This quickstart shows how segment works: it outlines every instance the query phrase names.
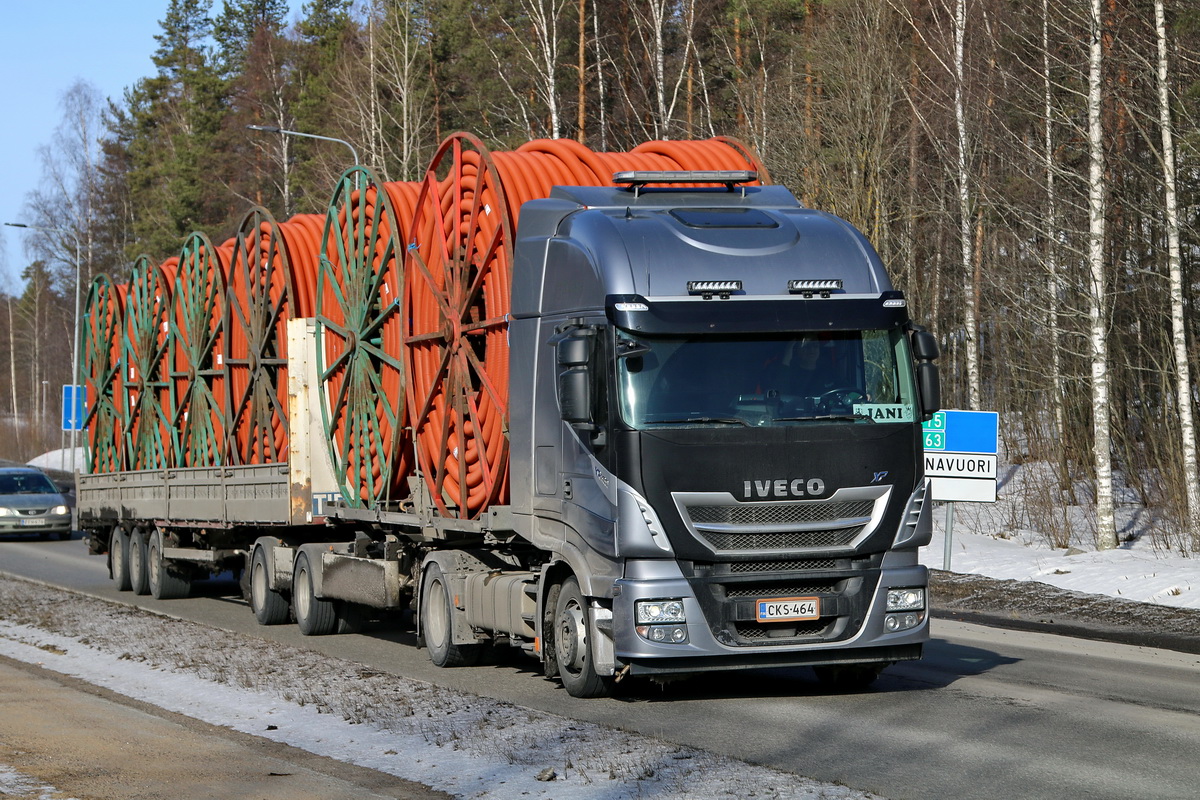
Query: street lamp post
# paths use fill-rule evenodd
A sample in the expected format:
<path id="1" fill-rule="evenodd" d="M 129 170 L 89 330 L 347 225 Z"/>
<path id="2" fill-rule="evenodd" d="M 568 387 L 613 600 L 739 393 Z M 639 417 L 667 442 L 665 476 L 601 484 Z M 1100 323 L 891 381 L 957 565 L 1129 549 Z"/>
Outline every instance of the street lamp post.
<path id="1" fill-rule="evenodd" d="M 282 135 L 309 138 L 339 143 L 349 148 L 352 154 L 352 164 L 356 165 L 360 164 L 356 149 L 347 141 L 337 138 L 296 131 L 281 128 L 277 126 L 251 125 L 246 125 L 246 129 L 269 133 L 277 133 Z"/>
<path id="2" fill-rule="evenodd" d="M 72 237 L 75 243 L 75 284 L 73 334 L 72 345 L 72 391 L 77 393 L 79 389 L 79 348 L 80 302 L 81 254 L 81 241 L 76 231 L 65 228 L 52 228 L 21 223 L 4 222 L 6 226 L 48 233 L 66 234 Z M 71 469 L 73 475 L 76 471 L 76 457 L 79 422 L 77 412 L 80 404 L 77 396 L 72 398 L 69 414 L 70 431 Z"/>

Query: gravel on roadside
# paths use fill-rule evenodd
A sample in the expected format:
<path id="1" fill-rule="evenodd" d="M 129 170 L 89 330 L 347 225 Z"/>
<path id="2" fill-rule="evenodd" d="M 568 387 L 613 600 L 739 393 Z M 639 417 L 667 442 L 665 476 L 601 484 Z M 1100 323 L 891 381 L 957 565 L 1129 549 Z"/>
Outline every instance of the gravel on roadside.
<path id="1" fill-rule="evenodd" d="M 1037 582 L 993 579 L 976 575 L 930 570 L 930 603 L 935 618 L 940 617 L 1025 630 L 1040 630 L 1050 633 L 1200 654 L 1200 611 L 1164 606 L 1066 590 Z"/>

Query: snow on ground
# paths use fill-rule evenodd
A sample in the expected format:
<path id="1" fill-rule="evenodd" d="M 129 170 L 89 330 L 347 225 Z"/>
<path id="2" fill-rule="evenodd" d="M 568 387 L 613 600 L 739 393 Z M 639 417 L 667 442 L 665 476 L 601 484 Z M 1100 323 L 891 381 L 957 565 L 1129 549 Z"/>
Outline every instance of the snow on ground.
<path id="1" fill-rule="evenodd" d="M 1097 551 L 1088 512 L 1080 507 L 1056 507 L 1053 512 L 1056 524 L 1069 530 L 1067 547 L 1053 547 L 1054 536 L 1038 525 L 1045 519 L 1029 507 L 1027 488 L 1040 472 L 1037 468 L 1012 469 L 1002 463 L 997 503 L 953 503 L 951 571 L 994 578 L 1041 582 L 1064 589 L 1174 607 L 1200 609 L 1200 557 L 1186 557 L 1175 552 L 1154 529 L 1145 508 L 1136 504 L 1128 491 L 1117 493 L 1127 501 L 1118 507 L 1118 529 L 1122 544 L 1115 550 Z M 941 504 L 934 511 L 935 532 L 931 545 L 921 550 L 921 562 L 930 568 L 943 569 L 946 505 Z"/>
<path id="2" fill-rule="evenodd" d="M 0 654 L 40 665 L 177 712 L 429 785 L 460 797 L 487 800 L 521 796 L 567 800 L 653 796 L 657 798 L 709 798 L 738 797 L 862 800 L 876 796 L 730 760 L 724 757 L 398 677 L 366 672 L 361 666 L 229 633 L 234 643 L 215 652 L 205 628 L 89 598 L 83 603 L 55 603 L 50 589 L 0 578 Z M 997 504 L 955 503 L 951 570 L 1001 579 L 1042 582 L 1064 589 L 1200 610 L 1200 559 L 1177 556 L 1145 522 L 1143 509 L 1128 501 L 1120 510 L 1121 547 L 1104 553 L 1096 551 L 1086 510 L 1057 507 L 1052 513 L 1069 528 L 1068 547 L 1056 547 L 1028 504 L 1023 482 L 1037 473 L 1003 466 Z M 922 564 L 943 569 L 946 506 L 935 508 L 933 543 L 921 551 Z M 29 788 L 27 779 L 0 765 L 0 796 L 9 785 Z M 75 609 L 80 617 L 63 620 L 62 609 Z M 11 594 L 45 594 L 40 600 Z"/>
<path id="3" fill-rule="evenodd" d="M 71 472 L 73 467 L 81 471 L 87 472 L 84 447 L 76 447 L 75 452 L 75 458 L 73 464 L 71 448 L 53 450 L 35 457 L 26 463 L 37 468 Z"/>
<path id="4" fill-rule="evenodd" d="M 214 647 L 211 628 L 78 594 L 63 602 L 66 592 L 0 576 L 0 655 L 35 664 L 190 717 L 415 781 L 470 800 L 505 800 L 516 797 L 580 800 L 654 797 L 666 800 L 740 798 L 772 800 L 879 800 L 876 795 L 816 781 L 629 732 L 620 731 L 368 669 L 359 664 L 224 631 L 220 647 Z M 4 767 L 0 764 L 0 795 L 4 794 Z"/>

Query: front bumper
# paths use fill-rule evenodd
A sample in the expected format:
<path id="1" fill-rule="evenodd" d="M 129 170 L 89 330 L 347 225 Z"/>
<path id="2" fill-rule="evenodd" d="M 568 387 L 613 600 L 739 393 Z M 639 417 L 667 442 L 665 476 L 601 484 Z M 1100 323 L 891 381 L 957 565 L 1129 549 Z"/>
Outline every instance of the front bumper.
<path id="1" fill-rule="evenodd" d="M 918 626 L 892 634 L 884 630 L 887 590 L 891 588 L 927 587 L 928 573 L 923 566 L 910 566 L 862 571 L 804 592 L 820 598 L 821 618 L 803 623 L 757 623 L 753 618 L 753 588 L 748 598 L 728 590 L 737 584 L 714 586 L 684 577 L 675 561 L 631 562 L 627 577 L 616 582 L 612 620 L 616 661 L 628 666 L 631 674 L 675 674 L 728 669 L 892 662 L 918 659 L 930 634 L 927 607 Z M 688 640 L 682 644 L 650 642 L 635 631 L 634 607 L 637 600 L 660 600 L 670 598 L 683 599 Z"/>
<path id="2" fill-rule="evenodd" d="M 62 516 L 47 516 L 30 518 L 22 517 L 0 517 L 0 536 L 28 535 L 33 536 L 58 535 L 66 534 L 72 532 L 70 514 Z"/>

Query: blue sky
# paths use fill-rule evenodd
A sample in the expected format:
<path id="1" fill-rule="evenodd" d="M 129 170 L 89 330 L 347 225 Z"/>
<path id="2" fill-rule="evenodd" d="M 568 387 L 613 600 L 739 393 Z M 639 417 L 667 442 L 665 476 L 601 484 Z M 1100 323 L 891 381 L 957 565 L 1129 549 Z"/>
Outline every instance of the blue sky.
<path id="1" fill-rule="evenodd" d="M 169 0 L 0 0 L 0 76 L 0 93 L 0 222 L 27 222 L 22 209 L 28 192 L 38 187 L 43 179 L 37 148 L 50 144 L 62 117 L 61 98 L 79 78 L 89 80 L 105 98 L 121 99 L 125 89 L 154 72 L 151 55 L 158 46 L 153 37 L 160 32 L 159 21 L 164 15 Z M 19 272 L 25 262 L 23 239 L 29 234 L 0 225 L 0 272 Z M 221 9 L 221 0 L 214 0 L 214 15 Z"/>
<path id="2" fill-rule="evenodd" d="M 0 127 L 0 222 L 26 222 L 22 208 L 27 193 L 42 184 L 42 170 L 37 149 L 50 144 L 62 117 L 61 97 L 78 78 L 90 81 L 104 97 L 121 98 L 125 88 L 153 72 L 151 55 L 157 45 L 152 36 L 159 32 L 158 20 L 163 16 L 168 0 L 0 0 L 4 18 L 0 30 L 0 73 L 6 77 L 0 85 L 0 105 L 5 117 Z M 18 272 L 24 263 L 23 240 L 28 234 L 12 228 L 0 227 L 6 250 L 6 271 Z"/>

